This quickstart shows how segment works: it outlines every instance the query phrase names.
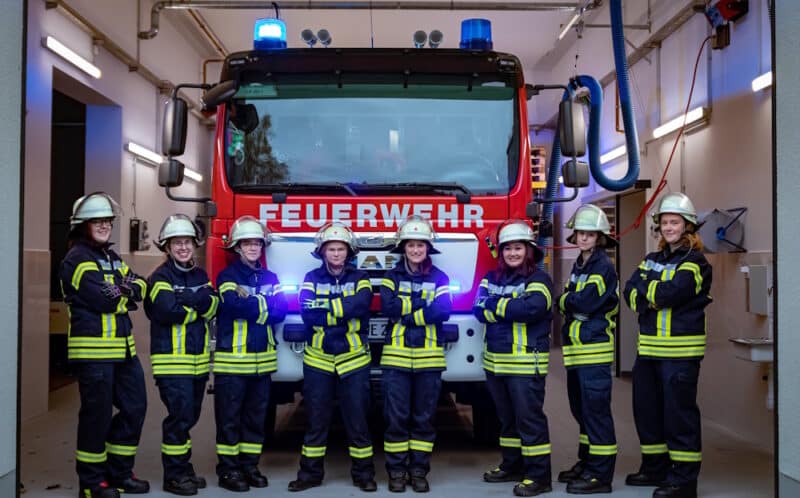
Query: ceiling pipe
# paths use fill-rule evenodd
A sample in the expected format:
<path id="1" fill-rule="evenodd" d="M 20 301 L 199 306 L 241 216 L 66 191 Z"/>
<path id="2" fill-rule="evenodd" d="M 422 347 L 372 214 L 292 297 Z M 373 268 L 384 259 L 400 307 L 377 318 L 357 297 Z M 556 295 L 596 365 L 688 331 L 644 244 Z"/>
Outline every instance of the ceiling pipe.
<path id="1" fill-rule="evenodd" d="M 547 2 L 512 2 L 490 1 L 467 2 L 463 1 L 391 1 L 381 0 L 325 1 L 299 0 L 280 1 L 280 9 L 285 10 L 409 10 L 426 11 L 504 11 L 509 12 L 574 10 L 575 1 Z M 158 35 L 160 11 L 167 9 L 193 9 L 256 10 L 273 9 L 273 1 L 226 1 L 204 0 L 187 1 L 165 0 L 155 2 L 151 9 L 151 25 L 149 30 L 138 32 L 139 39 L 151 39 Z"/>

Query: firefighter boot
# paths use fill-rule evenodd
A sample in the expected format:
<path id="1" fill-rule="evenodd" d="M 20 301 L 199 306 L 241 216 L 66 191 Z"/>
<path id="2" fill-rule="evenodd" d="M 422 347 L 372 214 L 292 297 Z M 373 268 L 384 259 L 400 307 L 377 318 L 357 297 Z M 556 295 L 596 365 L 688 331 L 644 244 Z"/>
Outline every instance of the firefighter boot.
<path id="1" fill-rule="evenodd" d="M 428 482 L 425 476 L 411 476 L 411 485 L 414 492 L 422 493 L 426 493 L 430 491 L 430 487 Z"/>
<path id="2" fill-rule="evenodd" d="M 130 477 L 121 481 L 112 481 L 110 485 L 118 489 L 120 493 L 131 494 L 144 494 L 149 492 L 150 488 L 149 482 L 145 480 L 139 479 L 133 473 Z"/>
<path id="3" fill-rule="evenodd" d="M 501 467 L 497 467 L 485 472 L 483 475 L 483 481 L 491 483 L 514 482 L 519 482 L 522 477 L 521 473 L 517 473 L 510 471 L 505 471 L 500 468 Z"/>
<path id="4" fill-rule="evenodd" d="M 244 469 L 244 477 L 249 486 L 256 488 L 264 488 L 268 486 L 268 481 L 267 477 L 262 474 L 257 467 L 253 467 Z"/>
<path id="5" fill-rule="evenodd" d="M 512 489 L 515 496 L 520 496 L 525 497 L 536 496 L 543 493 L 551 492 L 553 487 L 549 484 L 544 484 L 528 479 L 523 479 L 523 481 L 519 483 Z"/>
<path id="6" fill-rule="evenodd" d="M 121 498 L 117 488 L 111 487 L 109 485 L 106 481 L 105 481 L 93 486 L 81 486 L 79 493 L 79 498 Z"/>
<path id="7" fill-rule="evenodd" d="M 665 480 L 665 476 L 647 474 L 641 471 L 639 472 L 627 475 L 625 481 L 626 485 L 633 486 L 641 486 L 646 487 L 651 486 L 655 487 L 662 486 Z"/>
<path id="8" fill-rule="evenodd" d="M 196 475 L 195 473 L 191 473 L 188 477 L 192 480 L 197 488 L 198 489 L 203 489 L 207 487 L 207 483 L 204 477 Z"/>
<path id="9" fill-rule="evenodd" d="M 306 490 L 311 488 L 320 486 L 323 482 L 320 480 L 309 480 L 297 479 L 290 482 L 288 486 L 288 491 L 293 492 L 297 492 Z"/>
<path id="10" fill-rule="evenodd" d="M 577 461 L 570 469 L 563 471 L 559 472 L 557 480 L 562 483 L 568 483 L 572 481 L 580 479 L 584 469 L 584 465 L 582 461 Z"/>
<path id="11" fill-rule="evenodd" d="M 611 493 L 612 489 L 611 484 L 603 482 L 596 478 L 587 477 L 585 478 L 579 478 L 569 482 L 566 488 L 567 493 L 572 494 L 590 494 Z"/>
<path id="12" fill-rule="evenodd" d="M 198 494 L 196 482 L 189 476 L 185 476 L 179 479 L 172 479 L 164 482 L 163 489 L 166 492 L 182 496 L 189 496 Z"/>
<path id="13" fill-rule="evenodd" d="M 653 498 L 697 498 L 696 483 L 688 483 L 680 486 L 672 485 L 662 486 L 656 489 L 653 494 Z"/>
<path id="14" fill-rule="evenodd" d="M 230 491 L 239 492 L 248 492 L 250 487 L 241 472 L 236 471 L 232 471 L 219 477 L 219 486 Z"/>
<path id="15" fill-rule="evenodd" d="M 367 492 L 373 492 L 377 490 L 377 482 L 373 479 L 368 478 L 360 480 L 353 479 L 353 485 L 357 487 L 362 491 Z"/>
<path id="16" fill-rule="evenodd" d="M 406 485 L 408 481 L 408 476 L 403 472 L 390 472 L 389 477 L 388 488 L 390 492 L 404 492 L 406 489 Z"/>

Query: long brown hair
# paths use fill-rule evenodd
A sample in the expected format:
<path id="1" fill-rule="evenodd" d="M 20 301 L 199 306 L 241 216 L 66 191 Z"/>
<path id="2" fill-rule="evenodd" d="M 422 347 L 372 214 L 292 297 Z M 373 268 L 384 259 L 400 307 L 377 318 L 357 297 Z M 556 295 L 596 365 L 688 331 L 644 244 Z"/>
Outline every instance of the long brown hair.
<path id="1" fill-rule="evenodd" d="M 534 249 L 529 243 L 522 241 L 518 241 L 523 243 L 526 249 L 525 259 L 519 267 L 515 268 L 509 267 L 506 263 L 503 256 L 503 249 L 505 245 L 515 241 L 511 241 L 501 245 L 499 248 L 499 255 L 497 268 L 499 273 L 510 276 L 510 275 L 517 274 L 527 277 L 534 273 L 537 269 Z"/>
<path id="2" fill-rule="evenodd" d="M 420 264 L 418 270 L 420 275 L 428 275 L 433 267 L 432 259 L 430 253 L 432 246 L 429 242 L 425 241 L 427 247 L 426 256 L 424 260 Z M 409 241 L 403 241 L 401 247 L 403 252 L 402 253 L 403 264 L 407 266 L 405 267 L 410 270 L 405 252 L 406 244 Z"/>

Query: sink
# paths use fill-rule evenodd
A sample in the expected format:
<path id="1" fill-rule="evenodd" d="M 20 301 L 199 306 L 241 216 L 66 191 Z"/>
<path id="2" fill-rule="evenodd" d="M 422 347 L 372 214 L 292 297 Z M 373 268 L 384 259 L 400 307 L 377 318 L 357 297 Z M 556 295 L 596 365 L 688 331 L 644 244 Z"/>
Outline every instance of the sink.
<path id="1" fill-rule="evenodd" d="M 733 343 L 736 357 L 748 361 L 769 363 L 773 362 L 773 340 L 768 338 L 732 338 L 728 339 Z"/>

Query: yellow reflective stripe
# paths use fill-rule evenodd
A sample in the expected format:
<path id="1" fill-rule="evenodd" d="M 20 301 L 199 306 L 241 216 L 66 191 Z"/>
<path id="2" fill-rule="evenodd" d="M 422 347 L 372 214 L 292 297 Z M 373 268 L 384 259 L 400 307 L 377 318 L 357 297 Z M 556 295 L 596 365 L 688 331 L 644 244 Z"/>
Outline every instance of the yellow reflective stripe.
<path id="1" fill-rule="evenodd" d="M 669 450 L 669 453 L 671 460 L 679 462 L 702 462 L 702 457 L 701 452 L 687 451 Z"/>
<path id="2" fill-rule="evenodd" d="M 693 274 L 696 286 L 695 287 L 695 293 L 698 294 L 701 292 L 703 280 L 700 268 L 698 264 L 691 262 L 685 262 L 678 266 L 677 271 L 683 270 L 692 272 Z"/>
<path id="3" fill-rule="evenodd" d="M 121 296 L 114 314 L 123 314 L 127 313 L 128 309 L 127 307 L 128 299 L 127 297 L 123 296 Z"/>
<path id="4" fill-rule="evenodd" d="M 506 310 L 508 303 L 511 300 L 508 298 L 500 298 L 496 306 L 495 314 L 500 317 L 505 317 Z"/>
<path id="5" fill-rule="evenodd" d="M 429 349 L 435 348 L 437 345 L 437 331 L 435 325 L 425 325 L 425 337 L 424 348 Z"/>
<path id="6" fill-rule="evenodd" d="M 675 358 L 704 356 L 705 351 L 706 339 L 706 335 L 678 336 L 657 336 L 642 334 L 640 332 L 638 340 L 638 351 L 640 355 L 646 356 Z"/>
<path id="7" fill-rule="evenodd" d="M 445 294 L 449 294 L 449 285 L 444 285 L 446 286 L 441 286 L 437 287 L 435 291 L 434 298 L 437 298 Z"/>
<path id="8" fill-rule="evenodd" d="M 521 448 L 521 438 L 516 438 L 502 437 L 502 435 L 499 439 L 499 444 L 501 447 L 516 448 Z"/>
<path id="9" fill-rule="evenodd" d="M 197 311 L 192 308 L 185 306 L 183 306 L 184 309 L 186 313 L 186 315 L 183 321 L 183 325 L 193 322 L 197 319 Z"/>
<path id="10" fill-rule="evenodd" d="M 143 297 L 147 295 L 147 285 L 146 281 L 140 278 L 137 278 L 132 282 L 140 287 L 140 295 Z"/>
<path id="11" fill-rule="evenodd" d="M 333 316 L 337 318 L 341 318 L 344 316 L 342 298 L 336 298 L 330 301 L 331 307 L 331 312 Z"/>
<path id="12" fill-rule="evenodd" d="M 409 451 L 410 443 L 407 439 L 406 441 L 392 442 L 388 441 L 384 441 L 384 451 L 390 453 L 394 453 L 405 452 Z"/>
<path id="13" fill-rule="evenodd" d="M 238 456 L 240 452 L 239 444 L 232 445 L 228 445 L 217 443 L 216 446 L 216 453 L 219 455 L 234 456 Z"/>
<path id="14" fill-rule="evenodd" d="M 107 458 L 107 454 L 105 450 L 101 453 L 94 453 L 80 450 L 76 450 L 76 460 L 81 462 L 88 463 L 101 463 L 106 462 Z"/>
<path id="15" fill-rule="evenodd" d="M 74 271 L 72 276 L 71 283 L 74 289 L 79 290 L 80 283 L 84 273 L 88 271 L 99 271 L 97 264 L 93 261 L 89 261 L 87 262 L 83 262 L 77 265 Z"/>
<path id="16" fill-rule="evenodd" d="M 413 316 L 415 325 L 420 326 L 425 326 L 424 308 L 421 308 L 414 312 Z"/>
<path id="17" fill-rule="evenodd" d="M 589 449 L 589 454 L 594 455 L 605 456 L 616 455 L 618 448 L 616 444 L 604 445 L 600 445 L 590 444 Z"/>
<path id="18" fill-rule="evenodd" d="M 210 354 L 207 352 L 195 355 L 189 354 L 155 354 L 151 355 L 151 362 L 154 376 L 167 375 L 182 375 L 193 376 L 208 375 L 210 368 L 209 369 Z"/>
<path id="19" fill-rule="evenodd" d="M 410 297 L 406 296 L 400 296 L 401 304 L 401 315 L 407 315 L 411 313 L 412 311 L 412 302 Z"/>
<path id="20" fill-rule="evenodd" d="M 315 447 L 303 445 L 302 447 L 301 454 L 306 457 L 311 458 L 317 458 L 324 457 L 326 452 L 326 446 Z"/>
<path id="21" fill-rule="evenodd" d="M 659 444 L 641 444 L 641 450 L 642 454 L 661 454 L 669 452 L 667 446 L 664 442 Z"/>
<path id="22" fill-rule="evenodd" d="M 487 309 L 484 309 L 484 316 L 488 323 L 495 323 L 498 321 L 497 320 L 493 312 Z"/>
<path id="23" fill-rule="evenodd" d="M 479 287 L 482 287 L 488 289 L 488 280 L 487 278 L 483 278 L 480 282 Z"/>
<path id="24" fill-rule="evenodd" d="M 549 455 L 551 452 L 551 443 L 529 446 L 521 445 L 521 452 L 523 457 L 528 456 L 538 456 Z"/>
<path id="25" fill-rule="evenodd" d="M 161 452 L 166 455 L 174 456 L 178 456 L 183 455 L 189 452 L 191 445 L 190 441 L 185 442 L 187 443 L 177 445 L 173 445 L 164 443 L 161 444 Z"/>
<path id="26" fill-rule="evenodd" d="M 565 292 L 559 299 L 559 309 L 563 314 L 565 311 L 565 302 L 569 292 Z"/>
<path id="27" fill-rule="evenodd" d="M 275 350 L 271 348 L 266 351 L 240 354 L 229 352 L 219 351 L 215 352 L 214 363 L 214 373 L 220 373 L 250 375 L 257 375 L 274 372 L 277 368 L 277 354 Z"/>
<path id="28" fill-rule="evenodd" d="M 247 348 L 246 344 L 247 340 L 247 330 L 248 328 L 247 321 L 242 319 L 233 320 L 233 326 L 234 332 L 232 344 L 232 349 L 236 352 L 242 354 L 247 352 Z"/>
<path id="29" fill-rule="evenodd" d="M 328 312 L 326 314 L 326 324 L 329 326 L 336 326 L 338 322 L 336 318 L 332 313 Z"/>
<path id="30" fill-rule="evenodd" d="M 185 326 L 180 324 L 174 324 L 171 326 L 172 338 L 172 353 L 175 355 L 183 354 L 185 351 Z"/>
<path id="31" fill-rule="evenodd" d="M 549 352 L 521 353 L 493 353 L 484 349 L 483 360 L 483 367 L 490 372 L 500 375 L 536 375 L 534 374 L 546 375 L 548 370 L 549 360 Z"/>
<path id="32" fill-rule="evenodd" d="M 373 447 L 369 446 L 361 448 L 349 446 L 349 455 L 353 458 L 371 458 L 373 455 Z"/>
<path id="33" fill-rule="evenodd" d="M 513 322 L 512 327 L 513 339 L 512 345 L 512 349 L 515 349 L 517 353 L 525 353 L 527 349 L 527 324 L 523 322 Z"/>
<path id="34" fill-rule="evenodd" d="M 381 285 L 388 288 L 389 289 L 394 292 L 396 290 L 396 286 L 393 280 L 388 278 L 383 278 L 381 282 Z"/>
<path id="35" fill-rule="evenodd" d="M 137 451 L 137 446 L 133 445 L 111 444 L 113 443 L 106 442 L 105 445 L 107 453 L 124 456 L 135 456 Z"/>
<path id="36" fill-rule="evenodd" d="M 648 302 L 655 304 L 655 298 L 656 288 L 660 281 L 655 280 L 651 281 L 650 281 L 648 285 L 646 298 Z"/>
<path id="37" fill-rule="evenodd" d="M 629 300 L 629 304 L 630 308 L 633 312 L 637 312 L 637 307 L 636 300 L 637 302 L 638 293 L 637 289 L 633 289 L 630 293 Z"/>
<path id="38" fill-rule="evenodd" d="M 241 453 L 256 454 L 261 454 L 262 450 L 262 443 L 253 443 L 239 442 L 239 448 Z"/>
<path id="39" fill-rule="evenodd" d="M 173 287 L 169 283 L 161 281 L 156 281 L 151 288 L 149 297 L 151 301 L 154 301 L 159 292 L 163 290 L 171 292 L 174 292 Z"/>
<path id="40" fill-rule="evenodd" d="M 356 288 L 356 292 L 358 292 L 364 289 L 368 289 L 368 290 L 372 291 L 372 286 L 370 280 L 366 279 L 363 279 L 358 281 Z"/>
<path id="41" fill-rule="evenodd" d="M 586 434 L 579 434 L 579 444 L 588 445 L 590 444 L 589 441 L 588 435 Z"/>
<path id="42" fill-rule="evenodd" d="M 410 450 L 415 451 L 425 452 L 429 453 L 432 452 L 434 444 L 433 442 L 411 439 L 409 442 L 409 446 Z"/>
<path id="43" fill-rule="evenodd" d="M 219 290 L 220 294 L 230 291 L 236 291 L 238 286 L 235 282 L 225 282 L 221 284 L 220 283 Z"/>
<path id="44" fill-rule="evenodd" d="M 314 283 L 312 282 L 304 281 L 300 288 L 301 291 L 305 290 L 309 291 L 314 292 L 315 288 Z"/>
<path id="45" fill-rule="evenodd" d="M 570 340 L 573 345 L 581 345 L 580 332 L 582 322 L 576 319 L 575 319 L 570 323 L 569 330 L 569 336 Z"/>
<path id="46" fill-rule="evenodd" d="M 564 366 L 566 367 L 584 365 L 611 364 L 614 360 L 614 356 L 613 352 L 606 352 L 608 353 L 587 354 L 583 354 L 568 356 L 564 355 Z"/>
<path id="47" fill-rule="evenodd" d="M 541 292 L 545 296 L 547 304 L 547 309 L 550 309 L 552 305 L 552 297 L 550 291 L 546 285 L 542 283 L 538 282 L 532 282 L 527 285 L 525 291 L 528 292 Z"/>
<path id="48" fill-rule="evenodd" d="M 322 344 L 324 337 L 324 331 L 323 327 L 319 326 L 313 326 L 314 333 L 312 336 L 311 346 L 318 349 L 322 349 Z"/>
<path id="49" fill-rule="evenodd" d="M 207 321 L 212 319 L 215 315 L 217 311 L 220 300 L 217 296 L 211 295 L 211 304 L 207 311 L 200 317 Z"/>
<path id="50" fill-rule="evenodd" d="M 258 302 L 259 310 L 259 315 L 256 321 L 256 323 L 261 325 L 265 324 L 269 316 L 269 312 L 265 296 L 258 294 L 256 297 Z"/>
<path id="51" fill-rule="evenodd" d="M 602 276 L 598 274 L 592 274 L 587 277 L 586 281 L 586 285 L 592 284 L 592 283 L 596 285 L 598 291 L 598 295 L 601 296 L 606 292 L 606 286 L 604 280 Z"/>
<path id="52" fill-rule="evenodd" d="M 665 308 L 658 311 L 656 319 L 656 330 L 658 335 L 663 336 L 670 336 L 671 334 L 672 308 Z"/>

